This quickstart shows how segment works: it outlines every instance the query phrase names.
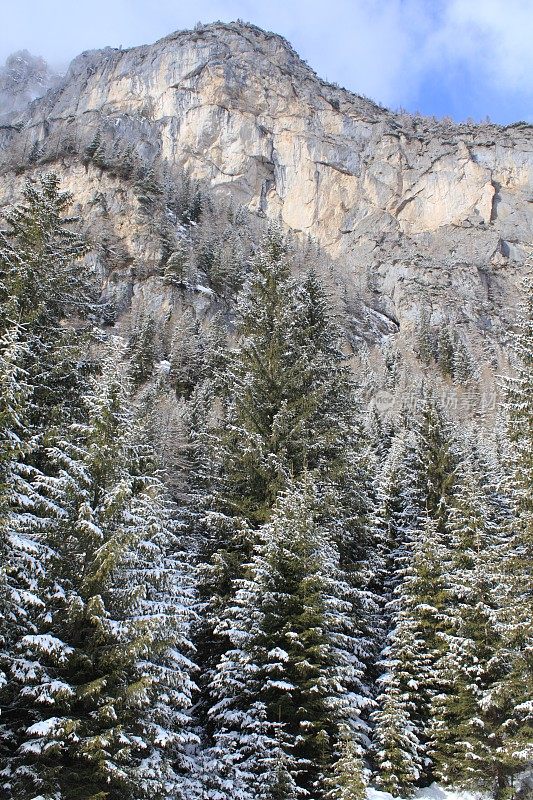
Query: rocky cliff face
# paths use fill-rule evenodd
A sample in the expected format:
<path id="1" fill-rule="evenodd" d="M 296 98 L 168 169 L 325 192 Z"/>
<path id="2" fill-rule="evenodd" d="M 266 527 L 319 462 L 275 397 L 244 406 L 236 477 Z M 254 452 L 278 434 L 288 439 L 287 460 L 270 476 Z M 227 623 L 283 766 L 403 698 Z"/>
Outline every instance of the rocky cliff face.
<path id="1" fill-rule="evenodd" d="M 320 246 L 346 322 L 354 337 L 390 348 L 415 370 L 425 368 L 412 357 L 421 315 L 435 332 L 448 322 L 468 348 L 486 389 L 495 365 L 501 365 L 505 331 L 512 318 L 520 278 L 527 270 L 533 230 L 533 129 L 522 122 L 509 126 L 452 124 L 392 113 L 363 98 L 320 80 L 281 37 L 238 23 L 213 25 L 171 35 L 154 44 L 125 51 L 109 49 L 85 53 L 75 59 L 63 81 L 0 130 L 0 202 L 14 202 L 24 173 L 53 168 L 73 192 L 84 221 L 96 243 L 105 234 L 121 257 L 102 269 L 108 282 L 122 285 L 124 323 L 145 306 L 167 316 L 177 298 L 145 270 L 159 259 L 161 244 L 153 224 L 139 221 L 139 198 L 121 170 L 87 158 L 87 149 L 102 148 L 119 163 L 131 157 L 162 170 L 170 181 L 179 169 L 210 186 L 216 196 L 230 197 L 259 216 L 278 218 L 302 239 L 312 237 Z M 102 248 L 95 247 L 95 258 L 102 259 Z M 381 356 L 373 355 L 377 371 Z"/>

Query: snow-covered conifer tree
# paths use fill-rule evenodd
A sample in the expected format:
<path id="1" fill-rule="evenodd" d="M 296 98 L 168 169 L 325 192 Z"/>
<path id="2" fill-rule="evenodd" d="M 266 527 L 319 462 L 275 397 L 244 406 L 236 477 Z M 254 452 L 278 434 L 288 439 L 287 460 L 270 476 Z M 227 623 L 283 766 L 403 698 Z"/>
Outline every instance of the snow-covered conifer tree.
<path id="1" fill-rule="evenodd" d="M 189 397 L 195 386 L 200 380 L 204 371 L 203 351 L 204 347 L 198 324 L 189 312 L 184 312 L 179 319 L 173 332 L 170 357 L 170 369 L 169 378 L 178 396 Z"/>
<path id="2" fill-rule="evenodd" d="M 48 568 L 46 606 L 36 621 L 36 630 L 20 638 L 16 650 L 36 667 L 19 676 L 19 696 L 30 724 L 19 725 L 17 748 L 8 768 L 13 797 L 31 792 L 58 798 L 92 798 L 112 793 L 115 798 L 143 798 L 190 797 L 193 789 L 187 747 L 192 738 L 188 730 L 188 712 L 193 684 L 189 631 L 194 600 L 190 569 L 180 553 L 179 535 L 165 492 L 153 469 L 152 456 L 142 441 L 142 432 L 134 420 L 116 363 L 111 362 L 86 398 L 87 421 L 73 426 L 46 454 L 55 467 L 55 474 L 39 477 L 40 492 L 56 510 L 49 517 L 45 539 L 54 553 Z"/>
<path id="3" fill-rule="evenodd" d="M 433 699 L 430 749 L 436 775 L 444 782 L 474 789 L 484 787 L 490 790 L 494 785 L 496 762 L 496 742 L 490 714 L 486 714 L 482 700 L 498 676 L 496 653 L 499 637 L 497 622 L 498 595 L 495 577 L 495 560 L 497 556 L 495 530 L 491 529 L 487 498 L 470 461 L 465 461 L 461 466 L 456 494 L 450 511 L 448 528 L 450 540 L 443 566 L 446 589 L 445 611 L 446 623 L 441 635 L 445 644 L 444 652 L 437 665 L 441 678 L 441 689 Z"/>
<path id="4" fill-rule="evenodd" d="M 0 233 L 0 302 L 10 302 L 11 314 L 0 320 L 0 331 L 9 319 L 17 319 L 26 348 L 21 365 L 26 370 L 26 380 L 32 389 L 31 426 L 48 426 L 62 424 L 79 410 L 76 405 L 85 381 L 80 332 L 87 327 L 83 321 L 95 308 L 95 294 L 91 269 L 79 269 L 79 261 L 88 253 L 89 245 L 74 228 L 75 218 L 66 216 L 73 196 L 60 190 L 58 177 L 48 173 L 36 181 L 27 183 L 23 193 L 23 200 L 6 214 L 7 231 Z M 69 320 L 70 326 L 61 325 L 64 320 Z"/>
<path id="5" fill-rule="evenodd" d="M 16 734 L 21 718 L 20 699 L 14 685 L 17 676 L 35 666 L 15 652 L 15 644 L 23 636 L 34 632 L 34 616 L 44 608 L 39 586 L 45 574 L 47 552 L 41 540 L 35 534 L 39 498 L 30 480 L 37 474 L 23 462 L 30 447 L 30 437 L 27 425 L 27 408 L 30 397 L 30 387 L 26 384 L 24 370 L 19 366 L 27 348 L 21 340 L 20 326 L 13 322 L 0 338 L 0 709 L 0 794 L 4 783 L 4 765 L 8 764 L 16 744 Z M 8 781 L 5 788 L 10 791 Z"/>
<path id="6" fill-rule="evenodd" d="M 233 773 L 235 784 L 242 787 L 242 797 L 255 797 L 255 786 L 273 779 L 270 765 L 272 741 L 284 754 L 287 773 L 296 786 L 316 797 L 323 796 L 334 764 L 336 749 L 348 730 L 353 743 L 360 745 L 366 736 L 366 725 L 361 717 L 370 700 L 364 684 L 359 626 L 354 592 L 341 570 L 339 551 L 328 529 L 320 523 L 320 498 L 309 475 L 279 498 L 271 522 L 260 528 L 258 546 L 245 578 L 238 582 L 237 593 L 221 619 L 218 630 L 231 644 L 214 671 L 210 688 L 215 701 L 209 714 L 215 743 L 213 751 L 219 762 L 221 774 L 226 778 Z"/>
<path id="7" fill-rule="evenodd" d="M 215 467 L 211 490 L 213 499 L 206 520 L 202 592 L 208 608 L 198 639 L 200 661 L 205 668 L 203 706 L 206 710 L 211 702 L 207 685 L 213 685 L 212 670 L 231 644 L 224 635 L 212 636 L 215 628 L 222 632 L 219 623 L 234 593 L 235 580 L 244 576 L 244 564 L 251 558 L 261 524 L 269 520 L 279 494 L 305 473 L 312 475 L 320 493 L 320 522 L 328 531 L 332 545 L 338 546 L 341 566 L 357 609 L 358 655 L 372 661 L 371 625 L 374 606 L 362 563 L 369 553 L 369 529 L 366 523 L 369 483 L 364 456 L 364 436 L 357 419 L 358 410 L 347 366 L 339 345 L 339 335 L 329 312 L 327 296 L 314 274 L 300 282 L 291 276 L 288 248 L 279 229 L 272 227 L 254 259 L 249 279 L 240 298 L 237 348 L 225 362 L 225 373 L 214 380 L 221 387 L 220 400 L 223 416 L 221 428 L 211 434 L 211 462 Z"/>
<path id="8" fill-rule="evenodd" d="M 395 587 L 390 609 L 393 626 L 382 654 L 381 675 L 378 681 L 379 693 L 377 699 L 378 710 L 374 713 L 373 756 L 376 767 L 378 784 L 393 794 L 411 793 L 423 776 L 430 774 L 426 751 L 431 703 L 440 686 L 440 679 L 436 665 L 444 648 L 439 636 L 443 626 L 443 609 L 445 594 L 442 566 L 446 550 L 436 521 L 427 516 L 422 528 L 410 530 L 407 534 L 406 544 L 398 574 L 401 579 Z"/>
<path id="9" fill-rule="evenodd" d="M 500 639 L 495 658 L 500 673 L 499 678 L 485 694 L 482 700 L 483 707 L 493 720 L 493 736 L 497 743 L 494 759 L 498 767 L 496 790 L 498 797 L 506 797 L 509 792 L 514 776 L 530 764 L 533 757 L 532 743 L 533 739 L 533 621 L 531 593 L 533 550 L 533 389 L 533 282 L 530 277 L 523 284 L 523 300 L 520 306 L 518 323 L 512 332 L 513 374 L 504 379 L 504 395 L 503 410 L 505 415 L 507 445 L 504 460 L 506 474 L 503 486 L 512 512 L 505 528 L 500 552 L 497 589 L 499 600 L 498 629 Z"/>
<path id="10" fill-rule="evenodd" d="M 152 316 L 146 318 L 139 321 L 138 328 L 132 337 L 130 344 L 130 376 L 135 387 L 139 386 L 150 378 L 153 370 L 156 357 L 155 324 L 154 320 Z"/>

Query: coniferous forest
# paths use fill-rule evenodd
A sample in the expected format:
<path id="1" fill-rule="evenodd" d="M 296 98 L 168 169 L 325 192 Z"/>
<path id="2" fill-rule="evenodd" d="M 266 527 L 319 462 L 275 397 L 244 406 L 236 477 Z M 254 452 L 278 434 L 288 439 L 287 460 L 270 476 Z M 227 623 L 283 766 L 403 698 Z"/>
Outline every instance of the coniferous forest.
<path id="1" fill-rule="evenodd" d="M 174 458 L 164 458 L 154 436 L 153 391 L 143 392 L 158 360 L 157 336 L 148 317 L 129 342 L 112 332 L 96 276 L 87 266 L 88 244 L 69 209 L 73 199 L 50 173 L 27 185 L 22 200 L 6 214 L 0 239 L 0 798 L 25 800 L 364 800 L 369 785 L 403 798 L 432 783 L 483 792 L 498 800 L 528 796 L 521 778 L 533 761 L 533 669 L 531 575 L 533 530 L 533 286 L 526 283 L 511 338 L 511 370 L 500 378 L 498 421 L 493 430 L 458 425 L 443 409 L 429 379 L 417 385 L 417 404 L 390 418 L 371 409 L 349 364 L 342 332 L 325 286 L 277 224 L 251 227 L 235 210 L 227 217 L 222 246 L 207 238 L 200 222 L 214 213 L 198 194 L 182 223 L 186 241 L 165 260 L 165 279 L 183 287 L 190 259 L 209 261 L 213 287 L 229 286 L 236 300 L 228 317 L 214 317 L 202 331 L 185 314 L 172 339 L 166 381 L 186 408 L 187 429 Z"/>

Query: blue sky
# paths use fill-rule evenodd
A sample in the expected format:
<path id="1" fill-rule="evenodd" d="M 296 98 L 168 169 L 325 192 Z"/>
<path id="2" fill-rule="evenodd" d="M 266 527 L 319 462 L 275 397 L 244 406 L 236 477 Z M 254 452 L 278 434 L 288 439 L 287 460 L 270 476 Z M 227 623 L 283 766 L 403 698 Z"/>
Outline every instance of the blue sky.
<path id="1" fill-rule="evenodd" d="M 153 41 L 176 29 L 191 28 L 197 21 L 231 20 L 239 18 L 284 35 L 321 76 L 377 100 L 394 109 L 400 108 L 462 120 L 471 117 L 479 121 L 487 116 L 500 124 L 521 120 L 533 122 L 533 0 L 260 0 L 92 0 L 88 3 L 71 0 L 4 0 L 0 38 L 0 61 L 14 50 L 25 48 L 55 64 L 64 64 L 82 50 L 110 45 L 127 47 Z"/>

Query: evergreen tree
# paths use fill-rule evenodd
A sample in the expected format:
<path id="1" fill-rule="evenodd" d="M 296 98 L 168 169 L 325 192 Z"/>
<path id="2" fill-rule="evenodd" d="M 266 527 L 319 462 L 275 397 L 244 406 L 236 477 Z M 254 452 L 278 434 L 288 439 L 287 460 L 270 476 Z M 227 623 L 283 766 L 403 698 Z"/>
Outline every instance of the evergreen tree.
<path id="1" fill-rule="evenodd" d="M 150 453 L 142 443 L 142 433 L 134 421 L 114 362 L 108 367 L 87 398 L 87 422 L 74 426 L 69 439 L 53 447 L 48 455 L 56 466 L 56 475 L 40 478 L 42 496 L 48 497 L 56 512 L 50 515 L 45 538 L 54 552 L 47 576 L 47 604 L 36 621 L 36 631 L 21 638 L 16 651 L 33 667 L 16 676 L 29 725 L 24 722 L 17 731 L 18 747 L 5 772 L 4 781 L 12 796 L 31 798 L 37 793 L 56 798 L 113 798 L 190 796 L 190 767 L 185 750 L 189 741 L 187 712 L 192 690 L 189 633 L 193 600 L 190 572 L 180 555 L 178 535 L 164 491 L 153 472 Z"/>
<path id="2" fill-rule="evenodd" d="M 173 250 L 170 254 L 164 266 L 164 277 L 165 281 L 174 285 L 183 285 L 188 277 L 189 269 L 189 251 L 183 240 L 179 239 L 175 244 Z"/>
<path id="3" fill-rule="evenodd" d="M 436 352 L 437 363 L 445 376 L 451 376 L 453 372 L 455 349 L 455 337 L 449 322 L 442 326 L 437 339 L 437 354 Z"/>
<path id="4" fill-rule="evenodd" d="M 431 327 L 431 314 L 426 304 L 421 307 L 420 317 L 418 325 L 416 351 L 419 358 L 426 364 L 430 364 L 435 356 L 435 347 L 434 336 Z"/>
<path id="5" fill-rule="evenodd" d="M 455 472 L 462 456 L 451 430 L 451 425 L 442 408 L 430 391 L 422 389 L 420 401 L 413 423 L 410 451 L 407 457 L 411 464 L 410 471 L 413 478 L 412 484 L 405 480 L 405 495 L 407 499 L 412 527 L 420 527 L 427 514 L 435 522 L 440 533 L 446 533 L 449 515 L 449 509 L 455 486 Z"/>
<path id="6" fill-rule="evenodd" d="M 23 201 L 6 214 L 9 231 L 0 233 L 0 264 L 4 296 L 14 301 L 19 320 L 33 332 L 56 327 L 63 318 L 80 312 L 80 307 L 89 301 L 86 279 L 73 264 L 88 252 L 88 245 L 78 233 L 69 228 L 75 220 L 64 216 L 73 199 L 69 193 L 59 191 L 59 178 L 52 173 L 40 177 L 37 183 L 27 183 L 23 193 Z"/>
<path id="7" fill-rule="evenodd" d="M 384 582 L 384 616 L 390 632 L 379 663 L 378 693 L 373 748 L 379 783 L 393 793 L 410 792 L 422 779 L 431 777 L 431 766 L 427 754 L 432 699 L 440 688 L 437 663 L 445 647 L 441 635 L 446 630 L 445 601 L 445 581 L 442 571 L 442 563 L 447 551 L 446 540 L 455 480 L 454 475 L 460 456 L 443 413 L 430 393 L 422 396 L 417 415 L 406 430 L 397 433 L 390 450 L 390 460 L 384 472 L 377 518 L 374 523 L 382 548 L 381 564 L 386 576 Z"/>
<path id="8" fill-rule="evenodd" d="M 27 407 L 31 392 L 25 381 L 25 374 L 19 365 L 25 353 L 25 345 L 21 342 L 20 327 L 13 323 L 0 339 L 0 709 L 0 765 L 4 764 L 10 757 L 15 744 L 15 733 L 20 713 L 17 694 L 12 679 L 21 671 L 31 669 L 31 665 L 18 658 L 14 650 L 15 644 L 22 636 L 34 632 L 33 617 L 44 607 L 40 591 L 40 583 L 45 573 L 47 551 L 37 537 L 31 535 L 30 531 L 35 528 L 36 514 L 39 499 L 31 483 L 35 473 L 23 463 L 30 447 L 30 440 L 27 424 Z M 0 766 L 0 792 L 1 788 L 1 770 Z"/>
<path id="9" fill-rule="evenodd" d="M 361 448 L 362 432 L 357 428 L 355 418 L 356 404 L 345 358 L 338 346 L 338 333 L 331 320 L 324 291 L 313 275 L 300 287 L 290 274 L 288 253 L 280 232 L 274 228 L 270 232 L 254 262 L 254 270 L 240 299 L 239 344 L 226 366 L 222 394 L 224 414 L 223 426 L 217 436 L 218 446 L 212 460 L 220 467 L 217 510 L 230 519 L 242 519 L 253 528 L 267 520 L 278 493 L 305 470 L 316 471 L 322 481 L 344 486 L 344 492 L 337 491 L 336 503 L 347 502 L 348 485 L 351 480 L 348 515 L 354 520 L 349 546 L 364 552 L 361 519 L 366 501 L 367 479 L 362 477 L 354 456 Z M 354 482 L 363 487 L 358 498 Z"/>
<path id="10" fill-rule="evenodd" d="M 208 491 L 212 499 L 205 521 L 201 590 L 208 604 L 203 630 L 199 632 L 200 660 L 207 666 L 206 675 L 224 650 L 223 638 L 213 641 L 212 632 L 233 591 L 233 580 L 243 576 L 243 566 L 251 557 L 258 527 L 269 519 L 278 495 L 308 470 L 321 489 L 323 521 L 338 546 L 342 564 L 351 585 L 359 591 L 362 646 L 370 653 L 371 596 L 362 592 L 367 578 L 362 567 L 369 548 L 369 534 L 365 518 L 368 502 L 369 481 L 362 457 L 364 439 L 357 422 L 357 407 L 347 365 L 338 345 L 338 333 L 331 319 L 326 294 L 313 274 L 300 284 L 290 275 L 288 250 L 279 229 L 271 229 L 253 263 L 253 269 L 239 302 L 238 347 L 224 362 L 225 372 L 215 377 L 215 385 L 221 386 L 222 427 L 210 435 L 212 474 Z"/>
<path id="11" fill-rule="evenodd" d="M 85 151 L 86 163 L 91 162 L 97 166 L 103 168 L 106 166 L 106 159 L 105 146 L 102 140 L 102 135 L 100 130 L 98 130 L 90 144 L 87 147 Z"/>
<path id="12" fill-rule="evenodd" d="M 466 344 L 456 335 L 453 356 L 452 371 L 454 383 L 458 385 L 464 385 L 479 377 L 479 373 L 472 355 Z"/>
<path id="13" fill-rule="evenodd" d="M 87 251 L 87 244 L 70 226 L 74 219 L 64 216 L 72 197 L 59 191 L 57 176 L 46 175 L 24 188 L 23 201 L 7 214 L 8 230 L 0 233 L 0 328 L 2 340 L 2 450 L 2 484 L 0 506 L 1 549 L 6 557 L 2 569 L 6 592 L 4 600 L 2 669 L 9 679 L 1 698 L 6 759 L 2 764 L 10 774 L 10 760 L 20 730 L 33 722 L 18 684 L 40 669 L 40 659 L 15 646 L 27 636 L 36 634 L 36 616 L 44 610 L 43 584 L 47 578 L 50 554 L 46 541 L 47 520 L 54 511 L 54 502 L 39 493 L 38 482 L 50 468 L 44 448 L 57 436 L 57 428 L 81 416 L 80 390 L 85 381 L 79 335 L 73 328 L 74 320 L 82 320 L 93 306 L 92 288 L 87 279 L 88 271 L 80 270 L 76 263 Z M 7 777 L 7 796 L 12 796 Z"/>
<path id="14" fill-rule="evenodd" d="M 81 350 L 83 339 L 75 328 L 86 329 L 83 319 L 90 315 L 95 306 L 95 295 L 90 270 L 80 269 L 78 261 L 88 252 L 87 242 L 71 227 L 76 219 L 65 215 L 72 200 L 71 194 L 59 191 L 59 179 L 53 174 L 48 174 L 25 186 L 22 201 L 7 214 L 8 231 L 0 232 L 0 304 L 9 303 L 10 312 L 0 320 L 0 332 L 4 332 L 9 320 L 16 320 L 20 326 L 20 334 L 26 344 L 22 364 L 32 391 L 30 424 L 37 427 L 62 423 L 76 414 L 76 399 L 80 394 L 85 380 Z"/>
<path id="15" fill-rule="evenodd" d="M 136 162 L 135 153 L 134 149 L 132 145 L 128 145 L 124 148 L 120 143 L 118 139 L 113 146 L 113 155 L 111 159 L 113 172 L 121 178 L 128 181 L 134 174 Z"/>
<path id="16" fill-rule="evenodd" d="M 320 500 L 308 478 L 302 486 L 293 486 L 277 503 L 272 521 L 259 531 L 260 541 L 246 578 L 239 582 L 234 602 L 223 616 L 217 632 L 230 639 L 232 647 L 223 656 L 213 676 L 211 690 L 216 701 L 210 712 L 216 746 L 223 774 L 227 774 L 227 758 L 240 773 L 238 784 L 243 783 L 243 774 L 249 776 L 249 796 L 253 796 L 255 781 L 271 780 L 270 770 L 263 758 L 270 749 L 269 741 L 276 741 L 284 753 L 288 772 L 297 787 L 315 797 L 322 796 L 327 786 L 327 776 L 335 761 L 335 748 L 347 731 L 356 742 L 365 736 L 366 726 L 360 715 L 369 702 L 363 679 L 356 603 L 353 590 L 343 576 L 338 549 L 331 540 L 331 533 L 316 520 Z M 261 712 L 265 715 L 263 741 L 250 743 L 258 728 Z"/>
<path id="17" fill-rule="evenodd" d="M 147 381 L 152 374 L 156 357 L 156 331 L 154 318 L 150 315 L 145 319 L 140 320 L 138 327 L 130 341 L 129 353 L 130 357 L 130 374 L 134 387 L 138 387 Z"/>
<path id="18" fill-rule="evenodd" d="M 245 259 L 242 240 L 239 231 L 230 227 L 221 232 L 221 238 L 214 243 L 212 254 L 208 269 L 208 275 L 210 283 L 216 293 L 223 296 L 235 294 L 242 286 L 244 275 L 244 265 Z"/>
<path id="19" fill-rule="evenodd" d="M 178 321 L 174 330 L 171 346 L 169 379 L 178 396 L 189 397 L 194 388 L 201 378 L 204 370 L 204 345 L 198 324 L 190 312 L 184 312 Z"/>
<path id="20" fill-rule="evenodd" d="M 412 508 L 408 501 L 408 487 L 413 486 L 415 477 L 409 457 L 408 442 L 408 431 L 401 425 L 393 436 L 390 447 L 379 470 L 376 465 L 376 480 L 374 512 L 372 522 L 378 553 L 376 576 L 377 592 L 380 602 L 380 613 L 385 634 L 390 630 L 389 608 L 394 589 L 400 579 L 399 566 L 403 564 L 402 557 L 410 527 L 415 524 L 411 518 Z"/>
<path id="21" fill-rule="evenodd" d="M 445 651 L 438 665 L 442 684 L 440 693 L 433 699 L 431 749 L 437 776 L 446 783 L 477 789 L 483 787 L 492 791 L 497 771 L 496 742 L 490 713 L 486 713 L 483 700 L 498 676 L 496 655 L 499 637 L 497 622 L 497 588 L 494 576 L 494 561 L 496 557 L 494 532 L 490 528 L 487 498 L 470 464 L 466 461 L 461 468 L 461 480 L 450 514 L 450 544 L 445 565 L 446 599 L 446 630 L 443 634 Z"/>
<path id="22" fill-rule="evenodd" d="M 500 641 L 495 658 L 500 674 L 499 678 L 485 694 L 482 701 L 487 713 L 492 715 L 494 740 L 497 744 L 495 758 L 498 773 L 496 779 L 497 797 L 505 797 L 513 792 L 511 786 L 515 775 L 525 769 L 532 761 L 533 721 L 533 632 L 531 592 L 533 553 L 533 419 L 533 282 L 529 279 L 524 282 L 524 298 L 521 304 L 518 323 L 512 334 L 512 351 L 514 355 L 514 374 L 504 380 L 505 395 L 503 404 L 507 425 L 507 452 L 505 463 L 507 473 L 504 484 L 512 512 L 506 528 L 500 553 L 498 583 L 498 593 L 500 600 L 498 627 Z"/>
<path id="23" fill-rule="evenodd" d="M 359 748 L 354 741 L 349 729 L 342 729 L 341 734 L 341 741 L 338 748 L 339 752 L 337 759 L 334 764 L 331 776 L 326 779 L 326 786 L 329 790 L 325 794 L 325 800 L 365 800 L 367 796 L 367 790 L 364 767 Z"/>
<path id="24" fill-rule="evenodd" d="M 443 649 L 440 636 L 443 626 L 445 586 L 442 568 L 445 550 L 437 523 L 428 516 L 422 529 L 411 531 L 409 546 L 411 551 L 402 581 L 395 589 L 393 602 L 394 624 L 382 661 L 383 674 L 379 681 L 381 689 L 377 699 L 378 709 L 374 714 L 374 759 L 378 772 L 377 778 L 379 785 L 394 794 L 411 793 L 421 778 L 430 774 L 426 753 L 429 730 L 431 703 L 441 684 L 437 665 Z"/>

